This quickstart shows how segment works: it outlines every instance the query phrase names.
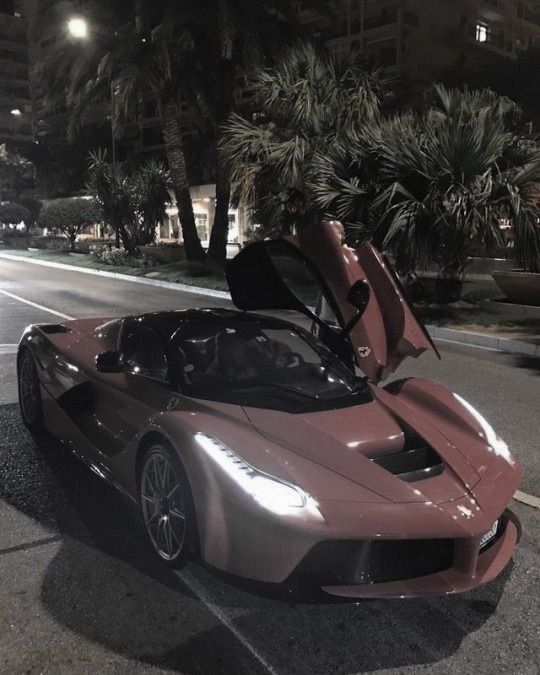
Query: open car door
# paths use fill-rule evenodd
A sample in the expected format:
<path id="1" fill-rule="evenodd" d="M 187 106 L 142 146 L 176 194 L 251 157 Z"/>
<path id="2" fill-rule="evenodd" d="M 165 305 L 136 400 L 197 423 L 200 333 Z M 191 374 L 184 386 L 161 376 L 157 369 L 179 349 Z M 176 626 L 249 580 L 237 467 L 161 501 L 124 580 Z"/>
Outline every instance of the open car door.
<path id="1" fill-rule="evenodd" d="M 292 310 L 301 312 L 311 318 L 313 331 L 350 367 L 354 362 L 373 382 L 379 382 L 395 370 L 407 356 L 417 357 L 426 350 L 437 350 L 424 327 L 415 316 L 405 297 L 401 284 L 387 260 L 372 245 L 367 244 L 355 250 L 343 245 L 339 231 L 328 221 L 304 226 L 299 237 L 257 242 L 246 247 L 227 265 L 226 274 L 233 301 L 240 310 Z M 347 299 L 351 288 L 361 280 L 367 281 L 371 290 L 365 311 L 355 323 L 358 309 Z"/>

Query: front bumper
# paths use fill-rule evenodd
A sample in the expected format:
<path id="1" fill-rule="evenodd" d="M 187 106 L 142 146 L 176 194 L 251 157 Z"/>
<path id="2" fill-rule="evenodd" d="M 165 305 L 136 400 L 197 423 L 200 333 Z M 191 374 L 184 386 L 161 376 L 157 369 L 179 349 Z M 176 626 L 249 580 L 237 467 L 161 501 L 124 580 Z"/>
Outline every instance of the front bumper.
<path id="1" fill-rule="evenodd" d="M 321 585 L 323 591 L 331 595 L 349 598 L 381 598 L 439 596 L 465 592 L 491 581 L 500 574 L 509 562 L 520 536 L 520 528 L 519 523 L 513 513 L 508 510 L 503 514 L 496 539 L 480 550 L 480 537 L 454 541 L 454 552 L 450 566 L 436 573 L 382 583 L 330 585 Z"/>
<path id="2" fill-rule="evenodd" d="M 276 584 L 284 583 L 297 591 L 321 589 L 329 595 L 351 598 L 437 596 L 466 591 L 493 580 L 508 564 L 519 537 L 519 523 L 514 515 L 503 507 L 492 517 L 479 512 L 474 533 L 469 520 L 461 524 L 455 515 L 470 499 L 461 499 L 436 508 L 418 504 L 363 507 L 360 527 L 358 509 L 343 503 L 334 503 L 340 527 L 328 520 L 323 524 L 293 523 L 285 519 L 261 518 L 261 514 L 230 504 L 228 509 L 221 510 L 219 528 L 215 510 L 212 519 L 203 524 L 202 555 L 209 564 L 230 574 L 252 580 Z M 481 550 L 479 541 L 498 517 L 500 522 L 496 537 Z M 370 566 L 369 553 L 363 556 L 366 544 L 372 544 L 383 573 L 375 574 Z M 325 556 L 324 545 L 335 546 L 341 553 Z M 353 518 L 346 525 L 342 510 L 356 514 L 353 527 Z M 318 562 L 315 552 L 322 547 L 323 553 Z M 388 545 L 389 555 L 381 555 L 384 546 Z"/>

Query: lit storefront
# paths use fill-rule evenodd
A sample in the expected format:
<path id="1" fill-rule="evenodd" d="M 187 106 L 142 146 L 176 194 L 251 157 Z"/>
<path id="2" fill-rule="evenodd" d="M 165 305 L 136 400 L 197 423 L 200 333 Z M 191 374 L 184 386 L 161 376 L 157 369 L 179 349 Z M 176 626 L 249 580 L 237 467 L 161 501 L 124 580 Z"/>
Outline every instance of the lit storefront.
<path id="1" fill-rule="evenodd" d="M 214 220 L 215 210 L 215 184 L 191 187 L 191 193 L 197 230 L 203 246 L 208 246 L 211 228 Z M 230 244 L 242 244 L 244 240 L 244 233 L 247 228 L 245 209 L 229 209 L 229 234 L 228 239 Z M 167 221 L 160 227 L 159 240 L 166 241 L 176 241 L 181 240 L 181 230 L 179 222 L 178 211 L 175 205 L 170 205 L 167 209 Z"/>

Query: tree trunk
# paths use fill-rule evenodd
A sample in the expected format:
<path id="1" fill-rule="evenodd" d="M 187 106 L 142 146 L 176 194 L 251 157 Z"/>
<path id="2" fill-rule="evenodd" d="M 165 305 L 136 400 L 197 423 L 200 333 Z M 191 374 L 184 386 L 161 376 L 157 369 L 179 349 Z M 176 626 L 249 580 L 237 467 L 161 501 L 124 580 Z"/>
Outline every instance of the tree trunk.
<path id="1" fill-rule="evenodd" d="M 463 287 L 463 280 L 464 270 L 453 266 L 445 266 L 440 269 L 438 277 L 435 282 L 434 297 L 434 301 L 438 304 L 448 304 L 456 302 L 460 299 Z"/>
<path id="2" fill-rule="evenodd" d="M 452 247 L 448 246 L 439 262 L 439 273 L 435 284 L 434 301 L 440 304 L 448 304 L 456 302 L 460 299 L 463 288 L 463 280 L 468 262 L 466 248 L 462 245 L 457 244 Z"/>
<path id="3" fill-rule="evenodd" d="M 231 195 L 231 190 L 228 172 L 224 165 L 224 159 L 218 149 L 216 152 L 216 204 L 214 220 L 212 227 L 208 251 L 208 258 L 214 263 L 220 266 L 224 266 L 226 261 L 229 226 L 229 210 Z"/>
<path id="4" fill-rule="evenodd" d="M 121 238 L 124 249 L 131 255 L 134 256 L 136 253 L 136 246 L 132 240 L 125 226 L 122 222 L 118 222 L 117 232 Z"/>
<path id="5" fill-rule="evenodd" d="M 204 261 L 205 254 L 197 231 L 188 180 L 184 151 L 182 133 L 177 106 L 175 102 L 168 101 L 161 103 L 160 107 L 163 126 L 163 131 L 173 192 L 175 196 L 182 230 L 186 259 L 193 261 Z"/>

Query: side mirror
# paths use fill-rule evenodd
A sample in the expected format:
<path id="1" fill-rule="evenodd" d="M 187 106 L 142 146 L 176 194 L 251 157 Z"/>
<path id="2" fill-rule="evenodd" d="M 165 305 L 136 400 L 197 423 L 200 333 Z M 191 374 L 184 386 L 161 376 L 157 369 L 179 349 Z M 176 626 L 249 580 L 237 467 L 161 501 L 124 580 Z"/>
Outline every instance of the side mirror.
<path id="1" fill-rule="evenodd" d="M 364 313 L 368 305 L 371 293 L 369 283 L 364 279 L 360 279 L 352 285 L 347 294 L 347 301 L 357 309 L 362 314 Z"/>
<path id="2" fill-rule="evenodd" d="M 368 305 L 371 291 L 368 282 L 364 279 L 360 279 L 352 285 L 347 294 L 347 301 L 357 309 L 356 313 L 349 321 L 342 331 L 342 336 L 347 336 L 359 321 L 363 315 Z"/>
<path id="3" fill-rule="evenodd" d="M 107 373 L 120 373 L 123 369 L 123 365 L 121 355 L 119 351 L 106 351 L 99 354 L 95 357 L 95 364 L 98 372 Z"/>

